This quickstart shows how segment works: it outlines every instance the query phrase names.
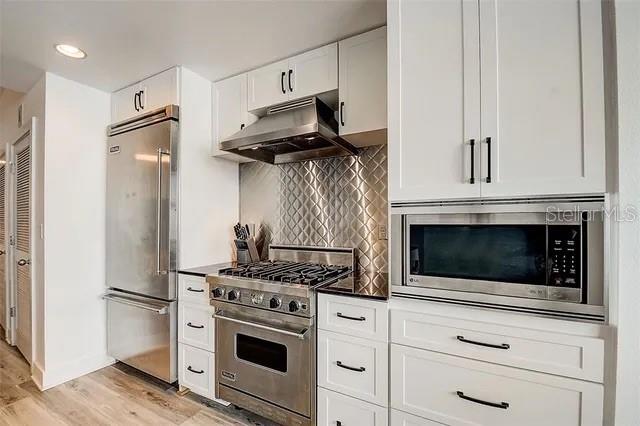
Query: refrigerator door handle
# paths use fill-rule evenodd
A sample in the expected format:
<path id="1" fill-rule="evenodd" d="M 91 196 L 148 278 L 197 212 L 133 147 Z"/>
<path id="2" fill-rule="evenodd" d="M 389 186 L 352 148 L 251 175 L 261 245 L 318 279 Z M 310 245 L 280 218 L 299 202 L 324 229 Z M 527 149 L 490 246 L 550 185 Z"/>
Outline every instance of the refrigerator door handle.
<path id="1" fill-rule="evenodd" d="M 168 306 L 158 307 L 157 305 L 153 305 L 123 297 L 118 296 L 113 294 L 106 294 L 101 297 L 105 300 L 123 304 L 150 311 L 154 312 L 160 315 L 166 315 L 168 312 Z"/>
<path id="2" fill-rule="evenodd" d="M 161 268 L 161 240 L 162 238 L 161 226 L 162 215 L 161 217 L 162 207 L 162 155 L 169 155 L 169 153 L 161 148 L 158 148 L 157 153 L 157 194 L 156 217 L 156 275 L 165 275 L 169 272 Z"/>

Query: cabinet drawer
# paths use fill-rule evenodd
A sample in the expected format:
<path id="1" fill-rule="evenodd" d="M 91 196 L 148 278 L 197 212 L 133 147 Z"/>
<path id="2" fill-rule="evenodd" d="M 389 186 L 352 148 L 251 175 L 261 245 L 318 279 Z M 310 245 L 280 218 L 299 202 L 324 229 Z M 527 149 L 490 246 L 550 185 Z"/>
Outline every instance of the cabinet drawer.
<path id="1" fill-rule="evenodd" d="M 214 307 L 188 304 L 180 301 L 178 311 L 178 339 L 180 343 L 184 343 L 207 351 L 214 352 L 215 336 L 215 322 L 213 318 Z"/>
<path id="2" fill-rule="evenodd" d="M 391 409 L 390 412 L 391 425 L 394 426 L 443 426 L 442 424 L 397 410 Z"/>
<path id="3" fill-rule="evenodd" d="M 603 417 L 603 385 L 511 368 L 392 344 L 391 349 L 391 404 L 393 408 L 449 425 L 487 425 L 496 426 L 505 425 L 534 426 L 551 423 L 555 426 L 602 425 Z"/>
<path id="4" fill-rule="evenodd" d="M 465 320 L 452 317 L 397 310 L 391 310 L 391 342 L 401 344 L 521 368 L 599 382 L 603 382 L 604 354 L 604 340 L 599 338 L 557 333 L 502 325 L 491 322 Z"/>
<path id="5" fill-rule="evenodd" d="M 388 303 L 350 297 L 318 294 L 318 325 L 320 329 L 387 342 L 388 334 Z"/>
<path id="6" fill-rule="evenodd" d="M 189 388 L 193 392 L 207 398 L 213 399 L 215 391 L 215 355 L 210 352 L 183 344 L 179 344 L 179 381 L 181 386 Z"/>
<path id="7" fill-rule="evenodd" d="M 317 416 L 317 425 L 320 426 L 387 426 L 387 409 L 382 407 L 353 398 L 322 388 L 318 388 L 318 392 L 317 399 L 318 403 Z"/>
<path id="8" fill-rule="evenodd" d="M 318 334 L 318 385 L 339 392 L 383 406 L 388 406 L 388 344 L 321 330 Z"/>
<path id="9" fill-rule="evenodd" d="M 179 291 L 179 301 L 209 306 L 210 302 L 208 285 L 204 277 L 180 274 L 178 279 Z"/>

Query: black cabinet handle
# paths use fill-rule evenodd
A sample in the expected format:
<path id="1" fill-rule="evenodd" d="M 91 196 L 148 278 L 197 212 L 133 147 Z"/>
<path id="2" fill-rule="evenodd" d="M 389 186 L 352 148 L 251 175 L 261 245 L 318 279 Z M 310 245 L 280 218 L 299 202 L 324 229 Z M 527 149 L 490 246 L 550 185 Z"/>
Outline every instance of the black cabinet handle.
<path id="1" fill-rule="evenodd" d="M 364 372 L 366 368 L 362 367 L 353 367 L 346 365 L 344 365 L 341 361 L 337 361 L 336 363 L 338 367 L 357 372 Z"/>
<path id="2" fill-rule="evenodd" d="M 189 287 L 188 286 L 187 291 L 199 293 L 203 293 L 204 291 L 204 289 L 195 289 L 191 287 Z"/>
<path id="3" fill-rule="evenodd" d="M 203 329 L 204 327 L 204 325 L 194 325 L 190 322 L 188 322 L 187 325 L 188 326 L 192 328 L 199 329 Z"/>
<path id="4" fill-rule="evenodd" d="M 487 174 L 486 183 L 491 183 L 492 180 L 491 175 L 491 141 L 492 143 L 491 137 L 486 137 L 487 149 L 488 163 L 487 170 Z"/>
<path id="5" fill-rule="evenodd" d="M 145 107 L 142 102 L 142 95 L 144 94 L 144 90 L 140 90 L 142 91 L 139 91 L 139 98 L 138 96 L 139 101 L 139 105 L 141 110 L 143 110 Z"/>
<path id="6" fill-rule="evenodd" d="M 464 336 L 459 335 L 455 337 L 457 338 L 457 340 L 464 343 L 486 347 L 497 349 L 501 349 L 506 350 L 510 348 L 510 345 L 505 343 L 499 345 L 495 344 L 491 344 L 477 341 L 465 339 Z"/>
<path id="7" fill-rule="evenodd" d="M 345 315 L 339 312 L 337 312 L 336 315 L 337 317 L 350 320 L 357 321 L 365 321 L 366 319 L 366 318 L 362 316 L 358 317 L 353 317 Z"/>
<path id="8" fill-rule="evenodd" d="M 134 107 L 136 111 L 140 111 L 138 104 L 138 100 L 140 93 L 141 92 L 136 92 L 134 96 Z"/>
<path id="9" fill-rule="evenodd" d="M 509 403 L 505 402 L 496 403 L 482 400 L 465 395 L 462 391 L 457 391 L 456 393 L 459 398 L 472 402 L 483 405 L 501 409 L 508 409 L 509 407 Z"/>
<path id="10" fill-rule="evenodd" d="M 286 73 L 283 71 L 281 74 L 281 85 L 282 93 L 285 94 L 286 92 L 286 90 L 284 84 L 284 80 Z"/>
<path id="11" fill-rule="evenodd" d="M 293 70 L 290 69 L 288 73 L 288 79 L 289 91 L 292 92 L 293 92 L 292 82 L 291 78 L 293 73 Z"/>
<path id="12" fill-rule="evenodd" d="M 245 125 L 243 122 L 240 127 L 240 130 L 244 129 Z"/>
<path id="13" fill-rule="evenodd" d="M 471 171 L 470 184 L 475 184 L 475 139 L 470 139 L 469 146 L 470 144 L 471 156 Z"/>
<path id="14" fill-rule="evenodd" d="M 341 102 L 340 105 L 340 120 L 341 126 L 345 127 L 344 116 L 344 107 L 345 103 L 343 102 Z"/>
<path id="15" fill-rule="evenodd" d="M 193 367 L 189 366 L 187 368 L 188 372 L 189 371 L 196 374 L 203 374 L 204 372 L 204 370 L 201 370 L 197 371 L 191 368 Z"/>
<path id="16" fill-rule="evenodd" d="M 24 266 L 28 264 L 29 262 L 28 260 L 24 259 L 20 259 L 17 263 L 18 266 Z"/>

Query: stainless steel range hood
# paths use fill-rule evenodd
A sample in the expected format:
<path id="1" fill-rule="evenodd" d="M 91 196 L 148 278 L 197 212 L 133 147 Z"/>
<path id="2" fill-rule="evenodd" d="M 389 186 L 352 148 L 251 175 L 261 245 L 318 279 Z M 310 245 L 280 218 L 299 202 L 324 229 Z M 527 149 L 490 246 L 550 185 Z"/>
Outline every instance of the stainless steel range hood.
<path id="1" fill-rule="evenodd" d="M 334 117 L 334 111 L 320 100 L 315 97 L 311 97 L 286 103 L 268 108 L 266 115 L 253 124 L 245 128 L 226 139 L 220 142 L 220 148 L 224 151 L 271 164 L 277 164 L 340 156 L 357 154 L 357 149 L 338 136 L 338 124 Z"/>

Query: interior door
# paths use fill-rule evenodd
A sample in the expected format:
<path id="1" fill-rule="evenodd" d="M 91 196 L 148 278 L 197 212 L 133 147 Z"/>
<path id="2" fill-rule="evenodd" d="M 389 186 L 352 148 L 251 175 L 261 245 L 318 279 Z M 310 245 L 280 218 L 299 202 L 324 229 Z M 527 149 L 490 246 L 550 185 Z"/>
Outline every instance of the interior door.
<path id="1" fill-rule="evenodd" d="M 27 361 L 31 362 L 32 356 L 32 321 L 31 248 L 31 175 L 32 166 L 31 157 L 31 131 L 14 144 L 12 152 L 12 169 L 13 173 L 12 186 L 12 213 L 13 255 L 11 259 L 14 270 L 13 277 L 15 292 L 16 319 L 15 326 L 15 343 Z"/>
<path id="2" fill-rule="evenodd" d="M 388 2 L 388 37 L 389 163 L 389 201 L 414 201 L 442 199 L 480 197 L 479 172 L 479 155 L 471 155 L 480 151 L 472 146 L 470 141 L 479 142 L 480 126 L 479 54 L 478 39 L 478 1 L 463 0 L 459 1 L 443 0 L 426 1 L 401 0 Z M 475 182 L 470 181 L 474 164 Z"/>
<path id="3" fill-rule="evenodd" d="M 7 249 L 6 244 L 6 168 L 6 153 L 0 156 L 0 325 L 3 331 L 3 337 L 7 338 L 9 331 L 9 308 L 10 304 L 8 301 L 10 296 L 6 270 Z"/>
<path id="4" fill-rule="evenodd" d="M 481 123 L 483 159 L 483 181 L 490 175 L 490 182 L 482 181 L 482 197 L 605 192 L 605 146 L 602 31 L 601 2 L 588 0 L 480 0 L 481 85 L 482 103 Z"/>

